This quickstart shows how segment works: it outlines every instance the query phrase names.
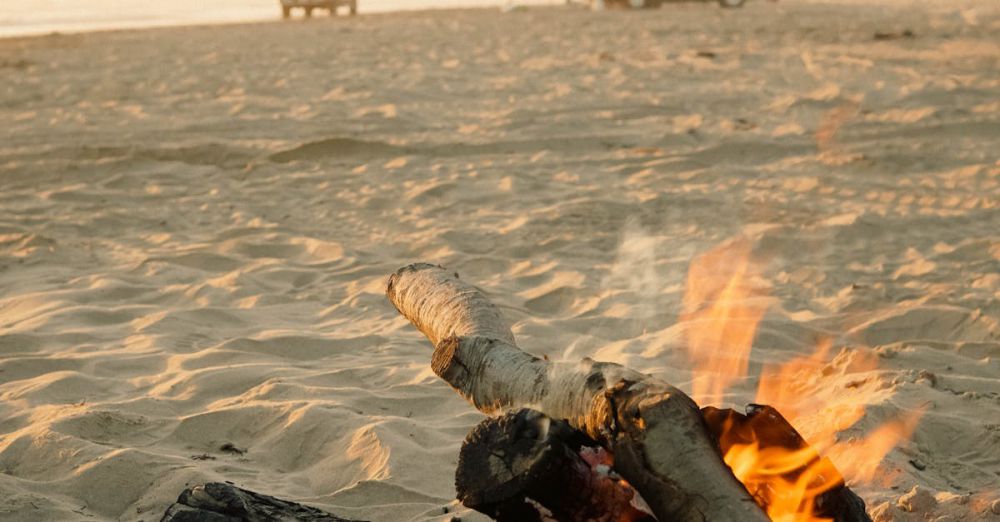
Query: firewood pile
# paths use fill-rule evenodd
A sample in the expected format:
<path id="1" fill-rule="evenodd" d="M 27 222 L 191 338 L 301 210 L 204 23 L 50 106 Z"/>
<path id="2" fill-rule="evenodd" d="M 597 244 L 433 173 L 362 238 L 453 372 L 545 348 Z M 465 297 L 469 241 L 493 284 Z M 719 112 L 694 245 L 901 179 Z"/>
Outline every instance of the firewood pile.
<path id="1" fill-rule="evenodd" d="M 853 522 L 871 521 L 860 498 L 850 490 L 832 462 L 813 449 L 779 411 L 767 405 L 749 404 L 743 412 L 698 405 L 685 393 L 667 383 L 617 364 L 590 360 L 554 362 L 521 351 L 503 315 L 479 290 L 459 279 L 458 275 L 435 265 L 413 263 L 390 276 L 386 291 L 389 301 L 435 345 L 430 361 L 433 371 L 488 417 L 469 433 L 460 451 L 456 480 L 457 495 L 462 504 L 500 521 L 676 522 L 769 521 L 774 513 L 794 513 L 774 520 Z M 222 520 L 346 520 L 320 510 L 218 482 L 187 488 L 161 520 L 171 522 Z M 741 448 L 788 455 L 787 465 L 741 472 L 742 483 L 724 457 Z M 808 505 L 776 506 L 790 498 L 774 487 L 775 482 L 811 490 L 813 494 L 791 497 Z M 777 481 L 747 477 L 779 477 Z"/>

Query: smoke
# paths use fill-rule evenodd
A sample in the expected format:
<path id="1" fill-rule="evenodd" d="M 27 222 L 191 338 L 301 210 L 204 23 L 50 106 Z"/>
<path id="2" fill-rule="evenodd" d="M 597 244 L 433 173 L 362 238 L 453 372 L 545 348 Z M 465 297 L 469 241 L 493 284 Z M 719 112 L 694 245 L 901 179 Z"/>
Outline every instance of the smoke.
<path id="1" fill-rule="evenodd" d="M 641 226 L 637 219 L 631 218 L 626 222 L 614 262 L 603 284 L 604 288 L 613 292 L 625 292 L 634 296 L 641 305 L 654 305 L 657 297 L 663 288 L 664 281 L 657 271 L 657 264 L 662 248 L 663 238 L 652 235 Z"/>
<path id="2" fill-rule="evenodd" d="M 688 238 L 669 237 L 642 225 L 638 219 L 633 218 L 626 221 L 611 263 L 606 266 L 599 293 L 600 304 L 595 317 L 589 321 L 584 335 L 577 336 L 563 353 L 563 360 L 571 361 L 586 357 L 619 363 L 640 371 L 659 372 L 676 363 L 680 363 L 684 353 L 674 350 L 680 339 L 673 326 L 680 312 L 681 295 L 688 260 L 695 251 Z"/>
<path id="3" fill-rule="evenodd" d="M 637 218 L 630 218 L 624 225 L 614 261 L 607 272 L 602 285 L 605 299 L 611 304 L 626 305 L 632 318 L 643 321 L 647 328 L 665 328 L 675 323 L 680 312 L 681 301 L 688 264 L 698 252 L 697 242 L 689 237 L 681 237 L 658 234 L 642 225 Z"/>

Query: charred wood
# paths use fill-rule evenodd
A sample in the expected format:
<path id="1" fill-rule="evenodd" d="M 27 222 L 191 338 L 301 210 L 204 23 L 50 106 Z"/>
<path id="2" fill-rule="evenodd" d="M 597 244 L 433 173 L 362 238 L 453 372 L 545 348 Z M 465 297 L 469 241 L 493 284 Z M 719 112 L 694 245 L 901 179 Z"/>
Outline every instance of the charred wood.
<path id="1" fill-rule="evenodd" d="M 191 487 L 183 491 L 176 502 L 168 508 L 160 522 L 268 522 L 288 520 L 314 522 L 359 522 L 339 517 L 315 508 L 257 493 L 224 483 L 209 483 Z"/>
<path id="2" fill-rule="evenodd" d="M 546 520 L 608 522 L 655 522 L 634 489 L 621 479 L 612 469 L 613 463 L 609 454 L 595 442 L 563 421 L 552 419 L 534 410 L 522 409 L 482 421 L 468 436 L 461 449 L 456 477 L 457 496 L 463 504 L 502 522 L 530 522 Z"/>
<path id="3" fill-rule="evenodd" d="M 823 459 L 822 474 L 818 479 L 833 485 L 828 490 L 816 497 L 813 503 L 814 512 L 817 516 L 829 518 L 836 522 L 872 522 L 866 511 L 864 501 L 846 486 L 844 479 L 829 460 L 815 452 L 791 424 L 772 406 L 749 404 L 745 414 L 735 410 L 706 407 L 702 409 L 710 434 L 719 443 L 720 455 L 724 455 L 733 445 L 756 443 L 761 450 L 777 447 L 796 452 L 804 451 L 813 453 L 806 464 L 783 474 L 791 482 L 807 466 Z M 766 508 L 768 500 L 766 491 L 751 491 L 758 503 Z"/>

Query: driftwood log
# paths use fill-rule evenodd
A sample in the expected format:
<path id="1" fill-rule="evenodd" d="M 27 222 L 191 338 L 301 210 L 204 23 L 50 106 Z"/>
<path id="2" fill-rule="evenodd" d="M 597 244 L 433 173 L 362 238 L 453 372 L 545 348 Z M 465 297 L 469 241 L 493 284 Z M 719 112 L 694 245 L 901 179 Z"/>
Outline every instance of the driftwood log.
<path id="1" fill-rule="evenodd" d="M 286 521 L 328 522 L 361 522 L 342 518 L 318 509 L 264 495 L 223 483 L 208 483 L 191 487 L 183 491 L 176 502 L 167 509 L 160 522 L 263 522 Z"/>
<path id="2" fill-rule="evenodd" d="M 495 416 L 505 410 L 530 407 L 554 419 L 563 419 L 611 452 L 615 458 L 615 468 L 641 495 L 660 521 L 695 522 L 716 521 L 767 522 L 768 517 L 723 462 L 697 405 L 685 394 L 667 383 L 619 365 L 585 359 L 577 363 L 555 363 L 527 354 L 518 347 L 509 326 L 498 310 L 482 293 L 443 268 L 427 264 L 414 264 L 400 269 L 389 278 L 386 295 L 399 312 L 413 323 L 434 345 L 432 370 L 484 413 Z"/>

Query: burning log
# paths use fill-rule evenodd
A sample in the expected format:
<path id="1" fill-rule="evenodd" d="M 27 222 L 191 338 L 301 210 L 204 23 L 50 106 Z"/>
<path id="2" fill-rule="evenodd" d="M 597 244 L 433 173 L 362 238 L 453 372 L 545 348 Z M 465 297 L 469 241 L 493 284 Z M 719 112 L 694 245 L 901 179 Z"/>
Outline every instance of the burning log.
<path id="1" fill-rule="evenodd" d="M 718 520 L 769 521 L 768 517 L 724 463 L 696 404 L 683 392 L 666 383 L 619 365 L 585 359 L 578 363 L 553 363 L 527 354 L 516 345 L 513 334 L 497 308 L 483 294 L 443 268 L 427 264 L 415 264 L 399 269 L 388 281 L 387 296 L 400 313 L 410 320 L 435 346 L 432 361 L 433 370 L 485 414 L 494 415 L 505 409 L 532 407 L 554 419 L 564 419 L 615 455 L 617 471 L 640 493 L 660 521 L 701 522 Z"/>
<path id="2" fill-rule="evenodd" d="M 866 511 L 864 501 L 847 487 L 842 476 L 828 459 L 819 455 L 778 411 L 770 406 L 749 404 L 744 415 L 731 409 L 708 407 L 702 409 L 707 426 L 713 438 L 718 441 L 722 455 L 729 455 L 734 446 L 753 446 L 755 451 L 763 452 L 778 448 L 784 451 L 790 465 L 778 474 L 787 483 L 813 489 L 817 495 L 806 499 L 813 503 L 809 507 L 792 506 L 799 512 L 810 516 L 835 522 L 872 522 Z M 770 486 L 773 476 L 766 481 L 743 480 L 745 484 L 761 506 L 772 506 L 782 501 L 774 497 L 778 494 Z"/>
<path id="3" fill-rule="evenodd" d="M 609 454 L 595 442 L 563 421 L 552 419 L 534 410 L 522 409 L 502 416 L 486 419 L 470 432 L 461 449 L 456 477 L 456 486 L 459 500 L 466 506 L 486 514 L 502 522 L 540 522 L 547 519 L 604 522 L 655 522 L 634 490 L 611 470 L 613 463 Z"/>

